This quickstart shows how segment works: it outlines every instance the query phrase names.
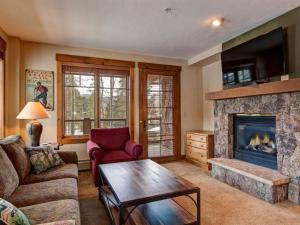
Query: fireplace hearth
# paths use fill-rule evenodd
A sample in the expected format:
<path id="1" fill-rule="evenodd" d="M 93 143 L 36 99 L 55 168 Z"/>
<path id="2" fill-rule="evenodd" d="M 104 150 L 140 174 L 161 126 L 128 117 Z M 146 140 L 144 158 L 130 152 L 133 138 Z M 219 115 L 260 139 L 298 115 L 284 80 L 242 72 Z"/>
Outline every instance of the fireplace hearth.
<path id="1" fill-rule="evenodd" d="M 269 115 L 260 115 L 252 114 L 254 115 L 244 114 L 235 114 L 234 117 L 234 141 L 233 158 L 237 159 L 251 163 L 261 166 L 277 170 L 277 161 L 276 134 L 276 117 Z"/>

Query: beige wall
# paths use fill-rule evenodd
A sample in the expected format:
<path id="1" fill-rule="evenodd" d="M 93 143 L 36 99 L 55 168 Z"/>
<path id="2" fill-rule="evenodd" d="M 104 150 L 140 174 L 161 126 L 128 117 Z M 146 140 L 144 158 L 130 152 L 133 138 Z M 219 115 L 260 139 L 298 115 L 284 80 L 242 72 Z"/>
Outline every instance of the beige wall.
<path id="1" fill-rule="evenodd" d="M 20 55 L 20 43 L 19 39 L 13 37 L 9 37 L 0 27 L 0 37 L 6 41 L 7 45 L 6 53 L 5 58 L 5 90 L 6 88 L 5 95 L 5 127 L 4 131 L 6 136 L 8 135 L 15 134 L 19 132 L 19 123 L 15 118 L 19 110 L 19 79 L 20 75 L 19 70 L 20 61 L 19 63 Z"/>
<path id="2" fill-rule="evenodd" d="M 5 108 L 5 132 L 6 136 L 20 133 L 19 132 L 19 122 L 16 117 L 20 110 L 20 71 L 20 39 L 13 37 L 9 37 L 8 40 L 7 63 L 7 67 L 6 72 L 7 70 L 5 85 L 6 85 Z"/>
<path id="3" fill-rule="evenodd" d="M 214 114 L 213 101 L 205 99 L 205 94 L 212 91 L 217 91 L 222 90 L 223 87 L 222 82 L 222 72 L 220 55 L 216 55 L 218 56 L 211 58 L 214 60 L 209 60 L 204 64 L 201 65 L 199 69 L 201 78 L 202 80 L 202 111 L 203 109 L 202 117 L 203 124 L 201 129 L 206 130 L 213 131 L 214 129 Z"/>
<path id="4" fill-rule="evenodd" d="M 21 57 L 20 58 L 20 79 L 21 83 L 20 88 L 20 103 L 22 108 L 25 103 L 24 74 L 26 68 L 55 71 L 56 75 L 56 62 L 55 57 L 56 53 L 60 53 L 113 59 L 128 60 L 139 62 L 145 62 L 165 64 L 176 65 L 182 66 L 181 81 L 181 112 L 182 116 L 181 120 L 182 132 L 182 151 L 185 152 L 184 143 L 184 136 L 186 131 L 190 129 L 201 129 L 202 125 L 201 119 L 202 117 L 200 101 L 201 103 L 201 82 L 199 76 L 199 72 L 198 68 L 188 66 L 186 60 L 180 60 L 133 54 L 129 54 L 99 50 L 87 49 L 45 44 L 21 41 L 20 48 Z M 42 121 L 44 129 L 41 139 L 42 142 L 56 142 L 57 137 L 56 128 L 56 112 L 57 104 L 55 100 L 55 111 L 50 112 L 51 118 Z M 135 72 L 135 138 L 138 139 L 138 70 L 136 67 Z M 84 143 L 79 145 L 65 145 L 63 149 L 73 149 L 77 150 L 80 159 L 87 159 L 88 157 L 85 151 L 85 147 Z M 26 137 L 24 128 L 25 122 L 21 122 L 21 134 Z M 11 88 L 17 88 L 18 86 L 11 85 Z M 11 119 L 15 118 L 13 115 Z"/>

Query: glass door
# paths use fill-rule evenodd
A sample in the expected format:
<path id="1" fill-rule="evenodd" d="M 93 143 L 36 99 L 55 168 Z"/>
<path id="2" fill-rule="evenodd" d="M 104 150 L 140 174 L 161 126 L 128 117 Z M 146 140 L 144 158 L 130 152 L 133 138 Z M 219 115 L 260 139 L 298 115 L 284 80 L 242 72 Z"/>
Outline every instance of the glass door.
<path id="1" fill-rule="evenodd" d="M 144 158 L 161 159 L 168 159 L 170 160 L 178 158 L 179 147 L 178 143 L 180 143 L 179 128 L 180 124 L 179 105 L 179 94 L 177 91 L 178 73 L 171 71 L 144 70 L 142 79 L 142 86 L 141 84 L 142 91 L 140 91 L 142 102 L 142 106 L 140 110 L 142 110 L 140 124 L 140 141 L 142 142 L 144 150 Z"/>

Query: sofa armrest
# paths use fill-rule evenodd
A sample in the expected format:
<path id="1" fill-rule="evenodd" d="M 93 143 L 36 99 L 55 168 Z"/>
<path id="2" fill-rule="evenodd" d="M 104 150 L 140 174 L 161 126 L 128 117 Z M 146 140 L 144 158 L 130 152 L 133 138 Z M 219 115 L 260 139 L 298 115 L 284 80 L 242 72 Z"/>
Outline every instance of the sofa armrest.
<path id="1" fill-rule="evenodd" d="M 143 149 L 142 150 L 142 145 L 138 144 L 134 141 L 133 140 L 129 140 L 128 142 L 127 140 L 125 147 L 125 151 L 135 159 L 137 160 L 142 153 Z"/>
<path id="2" fill-rule="evenodd" d="M 66 163 L 78 164 L 78 157 L 76 152 L 74 151 L 57 151 L 57 152 L 63 161 Z"/>
<path id="3" fill-rule="evenodd" d="M 99 145 L 98 145 L 94 142 L 90 140 L 87 143 L 87 151 L 89 155 L 90 159 L 94 159 L 95 152 L 96 153 L 101 152 L 103 151 Z"/>

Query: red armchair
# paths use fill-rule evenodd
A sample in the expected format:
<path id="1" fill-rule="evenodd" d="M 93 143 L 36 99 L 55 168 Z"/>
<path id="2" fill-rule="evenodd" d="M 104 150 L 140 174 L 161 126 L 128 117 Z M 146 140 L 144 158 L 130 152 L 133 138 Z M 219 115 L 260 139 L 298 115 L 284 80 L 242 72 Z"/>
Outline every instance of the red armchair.
<path id="1" fill-rule="evenodd" d="M 97 165 L 101 164 L 128 161 L 137 160 L 142 153 L 142 146 L 136 143 L 132 140 L 130 140 L 129 128 L 119 128 L 97 129 L 92 129 L 90 135 L 90 139 L 87 143 L 87 151 L 89 155 L 90 159 L 92 173 L 94 180 L 96 186 L 98 186 L 98 174 Z"/>

